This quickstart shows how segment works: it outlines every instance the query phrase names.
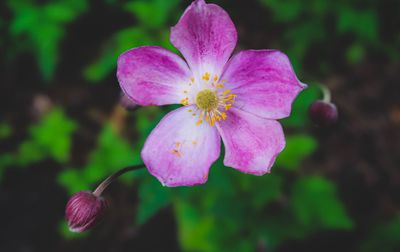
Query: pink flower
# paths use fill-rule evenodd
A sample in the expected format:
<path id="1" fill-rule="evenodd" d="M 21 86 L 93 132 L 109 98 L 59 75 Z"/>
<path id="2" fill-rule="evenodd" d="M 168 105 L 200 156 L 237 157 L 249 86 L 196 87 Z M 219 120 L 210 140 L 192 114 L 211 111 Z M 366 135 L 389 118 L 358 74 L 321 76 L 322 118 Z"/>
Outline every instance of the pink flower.
<path id="1" fill-rule="evenodd" d="M 261 175 L 269 172 L 277 156 L 286 145 L 281 125 L 276 120 L 289 116 L 292 102 L 305 85 L 298 80 L 286 55 L 276 50 L 246 50 L 230 57 L 237 43 L 237 34 L 234 24 L 225 10 L 214 4 L 207 4 L 202 0 L 196 0 L 186 10 L 175 27 L 171 29 L 171 42 L 182 53 L 186 62 L 172 52 L 157 46 L 146 46 L 132 49 L 119 56 L 117 75 L 121 87 L 127 96 L 140 106 L 179 104 L 185 105 L 166 115 L 148 137 L 141 154 L 143 160 L 150 173 L 159 179 L 162 184 L 168 186 L 188 186 L 202 184 L 207 181 L 210 166 L 217 160 L 220 154 L 221 136 L 225 146 L 224 164 L 245 173 Z"/>

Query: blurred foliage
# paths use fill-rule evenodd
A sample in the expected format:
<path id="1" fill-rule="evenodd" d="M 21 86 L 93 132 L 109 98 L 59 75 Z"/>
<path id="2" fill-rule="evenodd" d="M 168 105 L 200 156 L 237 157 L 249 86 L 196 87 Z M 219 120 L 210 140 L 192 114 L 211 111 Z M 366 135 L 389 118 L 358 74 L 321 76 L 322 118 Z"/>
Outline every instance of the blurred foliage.
<path id="1" fill-rule="evenodd" d="M 318 145 L 313 137 L 304 133 L 293 133 L 286 136 L 286 148 L 278 157 L 272 173 L 259 177 L 242 174 L 223 165 L 223 156 L 211 167 L 209 181 L 201 187 L 179 188 L 163 188 L 158 181 L 144 170 L 126 174 L 122 181 L 138 187 L 138 203 L 135 224 L 143 225 L 163 208 L 173 206 L 178 229 L 178 238 L 183 251 L 254 251 L 260 241 L 272 250 L 286 241 L 293 239 L 302 239 L 321 230 L 332 229 L 349 230 L 356 225 L 347 213 L 335 184 L 322 176 L 301 171 L 301 163 L 315 151 Z M 290 56 L 296 70 L 300 71 L 308 57 L 317 48 L 327 48 L 320 55 L 316 68 L 322 71 L 329 69 L 337 62 L 328 62 L 324 57 L 330 53 L 342 52 L 347 64 L 358 64 L 370 51 L 385 52 L 394 59 L 399 58 L 400 35 L 382 47 L 381 21 L 377 13 L 378 1 L 364 1 L 361 7 L 357 1 L 285 0 L 259 0 L 281 32 L 275 42 Z M 122 167 L 141 163 L 140 151 L 147 136 L 163 116 L 175 106 L 141 108 L 129 114 L 133 122 L 129 130 L 135 137 L 127 139 L 111 121 L 101 126 L 97 138 L 97 144 L 90 152 L 84 165 L 71 164 L 70 156 L 72 137 L 78 128 L 78 123 L 66 116 L 62 108 L 55 108 L 43 116 L 38 123 L 28 127 L 26 139 L 22 141 L 15 152 L 0 154 L 0 180 L 5 167 L 24 166 L 46 159 L 52 159 L 68 167 L 59 173 L 58 182 L 71 194 L 77 191 L 91 189 L 104 178 Z M 5 50 L 7 54 L 29 52 L 34 55 L 44 80 L 51 81 L 55 73 L 60 53 L 60 45 L 68 35 L 68 27 L 79 19 L 95 2 L 84 0 L 56 0 L 52 1 L 18 0 L 5 0 L 12 16 L 10 21 L 0 18 L 0 30 L 7 28 L 14 50 Z M 102 84 L 107 77 L 114 74 L 118 56 L 128 49 L 144 45 L 159 45 L 176 52 L 169 42 L 169 27 L 176 22 L 183 10 L 183 0 L 103 0 L 125 14 L 131 15 L 132 21 L 99 42 L 99 50 L 90 63 L 82 70 L 83 76 L 88 82 Z M 363 251 L 391 251 L 398 247 L 399 221 L 398 217 L 383 224 L 378 224 L 372 229 L 362 247 Z M 317 85 L 310 85 L 294 102 L 291 116 L 281 121 L 284 126 L 294 132 L 303 132 L 309 124 L 307 112 L 310 104 L 322 96 Z M 2 122 L 0 126 L 0 141 L 6 140 L 14 135 L 12 125 Z M 67 240 L 77 236 L 68 231 L 65 221 L 60 223 L 59 231 Z M 0 38 L 0 47 L 4 46 L 4 38 Z M 351 41 L 342 45 L 343 40 Z"/>
<path id="2" fill-rule="evenodd" d="M 95 62 L 89 66 L 84 70 L 84 74 L 85 78 L 93 82 L 99 81 L 103 79 L 115 69 L 117 60 L 119 55 L 123 52 L 133 47 L 137 47 L 143 45 L 154 44 L 153 40 L 148 36 L 148 34 L 139 28 L 128 28 L 123 30 L 116 33 L 108 42 L 101 55 Z"/>
<path id="3" fill-rule="evenodd" d="M 60 0 L 50 1 L 43 5 L 38 5 L 32 0 L 8 0 L 8 5 L 13 14 L 13 19 L 10 26 L 10 33 L 21 47 L 20 50 L 29 50 L 35 54 L 39 67 L 44 79 L 49 81 L 53 77 L 56 65 L 58 61 L 59 49 L 60 42 L 66 34 L 66 26 L 77 18 L 83 12 L 87 9 L 87 0 Z"/>
<path id="4" fill-rule="evenodd" d="M 71 137 L 77 128 L 77 124 L 73 120 L 68 119 L 61 108 L 55 108 L 44 116 L 38 124 L 29 128 L 30 137 L 21 144 L 17 154 L 18 158 L 18 162 L 22 165 L 27 165 L 41 160 L 47 158 L 51 158 L 61 163 L 68 161 L 72 141 Z"/>
<path id="5" fill-rule="evenodd" d="M 157 107 L 147 107 L 135 111 L 134 116 L 136 117 L 135 124 L 135 128 L 139 136 L 133 145 L 122 137 L 114 125 L 110 122 L 104 126 L 98 136 L 97 145 L 95 149 L 89 154 L 87 162 L 83 167 L 77 168 L 69 168 L 60 173 L 58 181 L 66 188 L 70 194 L 93 187 L 97 183 L 112 173 L 124 167 L 142 163 L 140 156 L 140 151 L 147 136 L 154 127 L 163 114 L 161 108 Z M 136 176 L 126 174 L 125 181 L 131 182 Z"/>
<path id="6" fill-rule="evenodd" d="M 281 166 L 287 169 L 292 170 L 296 169 L 296 168 L 300 167 L 301 162 L 304 158 L 313 153 L 317 146 L 317 144 L 313 137 L 305 135 L 292 135 L 286 137 L 286 146 L 282 153 L 277 157 L 276 164 L 277 166 Z"/>
<path id="7" fill-rule="evenodd" d="M 10 124 L 6 123 L 0 123 L 0 140 L 3 139 L 5 139 L 12 135 L 12 126 Z"/>
<path id="8" fill-rule="evenodd" d="M 371 228 L 371 232 L 365 240 L 361 250 L 367 252 L 378 251 L 399 251 L 400 247 L 400 241 L 399 237 L 400 231 L 400 215 L 397 215 L 391 220 L 385 223 L 379 224 L 375 227 Z"/>
<path id="9" fill-rule="evenodd" d="M 102 130 L 99 135 L 96 149 L 89 154 L 87 165 L 79 169 L 68 169 L 61 173 L 59 177 L 59 182 L 67 188 L 70 194 L 83 190 L 86 190 L 120 168 L 140 162 L 137 158 L 134 160 L 133 150 L 129 144 L 119 136 L 117 134 L 111 125 L 106 125 Z"/>
<path id="10" fill-rule="evenodd" d="M 108 40 L 99 57 L 95 62 L 87 67 L 84 72 L 86 79 L 93 82 L 97 82 L 102 80 L 111 73 L 115 69 L 118 57 L 120 54 L 129 49 L 145 45 L 158 45 L 171 50 L 175 50 L 169 42 L 168 26 L 167 21 L 180 2 L 180 0 L 172 0 L 168 1 L 162 0 L 145 0 L 140 1 L 128 1 L 123 7 L 124 10 L 133 14 L 137 19 L 139 23 L 134 26 L 121 30 L 116 33 Z"/>
<path id="11" fill-rule="evenodd" d="M 301 70 L 302 63 L 313 49 L 319 45 L 325 45 L 336 50 L 345 51 L 347 62 L 354 65 L 359 62 L 365 57 L 365 52 L 371 49 L 383 52 L 389 52 L 391 57 L 398 59 L 400 54 L 396 49 L 400 43 L 400 36 L 384 48 L 380 46 L 380 25 L 376 10 L 379 6 L 377 1 L 367 1 L 361 6 L 355 1 L 331 1 L 309 0 L 306 4 L 299 0 L 258 0 L 272 15 L 274 21 L 284 27 L 282 36 L 278 42 L 289 55 L 296 69 Z M 45 4 L 38 4 L 33 0 L 7 0 L 8 6 L 13 14 L 9 31 L 15 41 L 19 41 L 20 50 L 29 50 L 35 55 L 43 76 L 47 80 L 51 80 L 57 65 L 59 46 L 66 34 L 68 25 L 89 9 L 91 3 L 86 0 L 65 0 L 45 1 Z M 108 4 L 117 6 L 122 11 L 132 14 L 136 21 L 125 28 L 115 32 L 107 41 L 100 41 L 103 45 L 98 57 L 88 66 L 83 71 L 85 78 L 94 83 L 101 81 L 113 71 L 119 54 L 133 47 L 144 45 L 159 45 L 175 51 L 168 40 L 169 26 L 178 19 L 182 0 L 129 0 L 117 1 L 105 0 Z M 353 39 L 346 48 L 333 48 L 340 40 L 349 36 Z M 322 56 L 319 66 L 322 70 L 326 69 L 327 63 Z"/>
<path id="12" fill-rule="evenodd" d="M 152 178 L 143 176 L 144 177 L 141 182 L 138 192 L 139 200 L 139 204 L 137 212 L 136 221 L 139 225 L 143 224 L 153 216 L 161 209 L 167 206 L 171 203 L 171 195 L 168 189 L 161 186 L 158 181 Z"/>
<path id="13" fill-rule="evenodd" d="M 319 227 L 343 229 L 349 229 L 353 227 L 353 222 L 347 215 L 342 204 L 338 198 L 335 186 L 334 184 L 321 177 L 312 176 L 301 178 L 295 182 L 292 189 L 291 204 L 291 208 L 295 215 L 297 220 L 304 230 L 307 230 L 311 228 Z"/>
<path id="14" fill-rule="evenodd" d="M 290 127 L 295 127 L 299 128 L 308 126 L 309 124 L 308 110 L 311 104 L 316 100 L 322 98 L 321 89 L 316 85 L 311 85 L 301 92 L 293 103 L 292 108 L 291 115 L 287 118 L 283 119 L 282 122 L 285 126 Z"/>
<path id="15" fill-rule="evenodd" d="M 177 8 L 181 0 L 171 0 L 167 1 L 163 0 L 138 0 L 136 1 L 128 1 L 125 6 L 125 10 L 130 12 L 139 20 L 139 24 L 141 24 L 146 27 L 156 29 L 164 28 L 167 24 L 168 19 L 173 11 Z"/>
<path id="16" fill-rule="evenodd" d="M 41 120 L 36 124 L 28 127 L 28 136 L 19 146 L 17 151 L 0 154 L 0 182 L 1 180 L 2 174 L 6 168 L 16 166 L 27 166 L 45 159 L 52 159 L 61 163 L 66 163 L 69 159 L 72 142 L 72 136 L 77 128 L 77 123 L 67 117 L 61 108 L 53 108 L 52 110 L 42 116 Z M 0 125 L 0 132 L 3 136 L 0 139 L 10 137 L 12 133 L 12 129 L 6 124 Z"/>
<path id="17" fill-rule="evenodd" d="M 283 25 L 283 31 L 282 38 L 279 42 L 290 57 L 296 69 L 301 70 L 302 63 L 311 52 L 319 46 L 335 52 L 345 52 L 348 63 L 355 64 L 361 61 L 365 55 L 364 52 L 368 50 L 384 53 L 388 51 L 392 52 L 391 57 L 398 59 L 400 54 L 395 48 L 398 48 L 400 40 L 393 40 L 383 47 L 381 43 L 380 28 L 380 21 L 377 15 L 377 10 L 380 6 L 380 1 L 363 1 L 362 4 L 358 1 L 347 1 L 345 0 L 333 1 L 309 0 L 305 2 L 298 0 L 259 0 L 272 14 L 274 21 Z M 319 65 L 322 70 L 326 70 L 326 63 L 330 64 L 335 63 L 325 61 L 323 56 L 330 52 L 324 51 L 319 60 Z M 347 43 L 345 48 L 337 48 L 337 45 L 347 38 L 351 38 L 351 43 Z"/>

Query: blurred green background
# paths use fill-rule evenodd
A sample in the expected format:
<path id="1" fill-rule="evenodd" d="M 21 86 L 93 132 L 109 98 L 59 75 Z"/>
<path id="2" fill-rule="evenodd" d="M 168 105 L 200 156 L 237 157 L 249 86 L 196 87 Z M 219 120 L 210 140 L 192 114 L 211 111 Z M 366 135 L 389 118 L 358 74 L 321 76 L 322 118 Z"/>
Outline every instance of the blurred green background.
<path id="1" fill-rule="evenodd" d="M 175 107 L 145 107 L 129 111 L 119 105 L 121 91 L 115 76 L 117 56 L 127 49 L 143 45 L 159 45 L 176 52 L 169 41 L 169 28 L 175 24 L 190 1 L 175 0 L 1 0 L 0 8 L 0 251 L 275 251 L 400 251 L 400 171 L 400 70 L 400 1 L 392 0 L 336 0 L 225 0 L 213 1 L 227 10 L 238 29 L 238 50 L 272 48 L 278 49 L 288 54 L 300 79 L 311 86 L 296 99 L 291 117 L 282 120 L 288 145 L 279 157 L 270 174 L 260 177 L 245 175 L 224 166 L 221 159 L 212 167 L 208 182 L 202 186 L 186 188 L 165 188 L 145 170 L 127 174 L 111 186 L 105 194 L 112 206 L 103 223 L 92 231 L 78 235 L 69 232 L 63 218 L 64 206 L 71 194 L 80 190 L 92 189 L 109 174 L 125 166 L 141 163 L 139 152 L 148 134 L 163 116 Z M 332 127 L 319 128 L 310 123 L 307 114 L 308 105 L 322 96 L 317 84 L 329 86 L 340 113 L 340 122 Z"/>

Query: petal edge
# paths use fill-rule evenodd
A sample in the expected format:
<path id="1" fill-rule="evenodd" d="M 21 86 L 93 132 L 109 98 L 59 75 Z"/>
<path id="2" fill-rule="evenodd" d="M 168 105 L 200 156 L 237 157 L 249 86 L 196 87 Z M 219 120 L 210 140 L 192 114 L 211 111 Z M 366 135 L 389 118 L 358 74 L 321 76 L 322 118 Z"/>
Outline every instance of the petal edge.
<path id="1" fill-rule="evenodd" d="M 240 52 L 232 57 L 226 66 L 222 78 L 226 81 L 225 86 L 231 89 L 237 96 L 234 106 L 243 110 L 268 119 L 279 119 L 284 118 L 290 115 L 292 103 L 296 97 L 306 86 L 298 80 L 289 60 L 285 54 L 279 51 L 273 50 L 246 50 Z"/>
<path id="2" fill-rule="evenodd" d="M 236 45 L 237 39 L 237 33 L 234 25 L 227 12 L 219 6 L 214 4 L 206 4 L 204 0 L 196 0 L 187 8 L 176 25 L 171 28 L 171 33 L 170 38 L 171 42 L 182 54 L 188 63 L 191 69 L 198 77 L 205 72 L 220 75 L 225 65 L 232 53 Z"/>
<path id="3" fill-rule="evenodd" d="M 192 106 L 186 106 L 173 111 L 166 115 L 148 137 L 142 150 L 141 155 L 144 162 L 150 173 L 158 179 L 163 185 L 171 187 L 180 186 L 190 186 L 204 184 L 208 178 L 208 173 L 211 166 L 220 155 L 220 137 L 215 127 L 212 127 L 207 124 L 196 125 L 197 120 L 186 110 L 193 109 Z"/>
<path id="4" fill-rule="evenodd" d="M 155 105 L 178 104 L 182 98 L 182 89 L 184 89 L 184 84 L 190 81 L 191 73 L 186 63 L 177 55 L 163 48 L 156 46 L 145 46 L 131 49 L 121 54 L 118 60 L 117 77 L 121 87 L 125 94 L 137 104 L 143 106 Z"/>
<path id="5" fill-rule="evenodd" d="M 285 148 L 285 141 L 283 131 L 280 123 L 274 120 L 265 119 L 237 109 L 233 108 L 228 111 L 228 116 L 226 121 L 222 121 L 217 124 L 218 131 L 219 131 L 225 146 L 225 150 L 224 165 L 234 168 L 242 172 L 260 176 L 269 172 L 277 156 Z"/>

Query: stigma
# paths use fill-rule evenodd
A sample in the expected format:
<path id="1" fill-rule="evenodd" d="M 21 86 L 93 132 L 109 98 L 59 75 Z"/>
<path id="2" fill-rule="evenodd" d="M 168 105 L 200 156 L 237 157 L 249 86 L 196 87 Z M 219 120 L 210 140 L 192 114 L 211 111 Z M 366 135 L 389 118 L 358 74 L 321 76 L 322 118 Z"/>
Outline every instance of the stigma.
<path id="1" fill-rule="evenodd" d="M 184 91 L 185 97 L 181 100 L 181 104 L 185 106 L 194 104 L 196 106 L 194 110 L 190 109 L 187 111 L 197 118 L 196 125 L 200 125 L 205 122 L 212 126 L 217 122 L 227 119 L 228 116 L 226 111 L 230 109 L 235 101 L 236 95 L 232 93 L 230 89 L 225 89 L 224 80 L 219 80 L 218 75 L 213 75 L 207 72 L 205 72 L 198 81 L 191 77 L 189 84 L 190 88 Z M 189 99 L 186 95 L 191 93 L 193 97 Z"/>

